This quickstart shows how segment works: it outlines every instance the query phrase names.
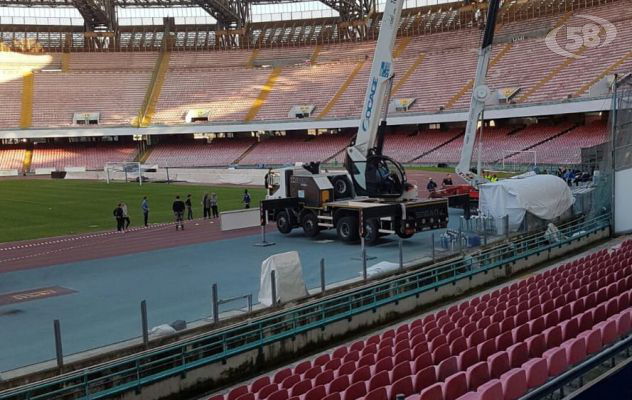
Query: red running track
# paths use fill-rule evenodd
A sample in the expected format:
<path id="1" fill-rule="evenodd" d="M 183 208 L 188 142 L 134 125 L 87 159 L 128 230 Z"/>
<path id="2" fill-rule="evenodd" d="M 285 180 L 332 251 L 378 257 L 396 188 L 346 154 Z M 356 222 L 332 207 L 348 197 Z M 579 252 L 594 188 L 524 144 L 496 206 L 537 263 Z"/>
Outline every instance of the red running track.
<path id="1" fill-rule="evenodd" d="M 255 234 L 261 231 L 259 227 L 222 232 L 220 228 L 219 219 L 214 219 L 212 224 L 209 220 L 197 219 L 185 222 L 185 231 L 176 231 L 174 224 L 155 224 L 148 227 L 132 228 L 124 233 L 112 231 L 90 233 L 0 244 L 0 273 L 100 258 L 116 256 L 199 243 L 232 238 Z"/>

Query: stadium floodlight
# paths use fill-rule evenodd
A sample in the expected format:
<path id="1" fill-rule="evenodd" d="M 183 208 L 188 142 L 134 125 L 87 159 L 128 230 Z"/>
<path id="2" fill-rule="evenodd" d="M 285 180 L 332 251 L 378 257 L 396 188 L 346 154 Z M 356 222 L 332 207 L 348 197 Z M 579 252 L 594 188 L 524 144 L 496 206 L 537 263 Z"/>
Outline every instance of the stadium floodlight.
<path id="1" fill-rule="evenodd" d="M 127 182 L 135 177 L 138 181 L 139 185 L 143 186 L 142 185 L 142 168 L 140 162 L 107 162 L 104 167 L 105 177 L 108 184 L 114 180 L 123 180 Z"/>
<path id="2" fill-rule="evenodd" d="M 502 163 L 502 169 L 505 170 L 506 165 L 510 164 L 514 166 L 514 170 L 517 165 L 527 165 L 530 167 L 535 168 L 537 165 L 537 151 L 533 150 L 503 150 Z"/>

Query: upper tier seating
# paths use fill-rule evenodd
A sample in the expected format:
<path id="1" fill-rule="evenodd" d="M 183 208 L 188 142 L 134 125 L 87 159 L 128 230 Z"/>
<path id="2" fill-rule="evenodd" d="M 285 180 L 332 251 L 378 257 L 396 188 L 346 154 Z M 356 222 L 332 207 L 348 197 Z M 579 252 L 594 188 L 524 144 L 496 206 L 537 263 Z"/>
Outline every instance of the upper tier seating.
<path id="1" fill-rule="evenodd" d="M 625 0 L 590 8 L 590 14 L 611 20 L 617 29 L 617 38 L 606 46 L 584 48 L 579 59 L 562 58 L 545 45 L 543 38 L 548 29 L 564 19 L 564 14 L 531 19 L 501 26 L 497 37 L 508 39 L 494 46 L 493 57 L 506 50 L 488 72 L 488 84 L 492 90 L 512 87 L 521 89 L 513 100 L 519 103 L 565 101 L 568 97 L 589 96 L 587 85 L 606 74 L 626 72 L 632 69 L 632 56 L 617 64 L 629 51 L 628 43 L 632 41 L 632 9 Z M 68 72 L 36 73 L 34 85 L 33 127 L 49 127 L 70 126 L 72 112 L 101 111 L 101 125 L 129 125 L 142 106 L 157 53 L 71 53 Z M 280 74 L 254 118 L 258 120 L 287 120 L 290 106 L 298 104 L 314 104 L 316 116 L 321 113 L 360 62 L 364 63 L 355 77 L 322 117 L 327 118 L 356 118 L 360 113 L 375 42 L 322 45 L 314 64 L 310 61 L 315 47 L 261 49 L 254 59 L 256 65 L 274 61 L 283 66 Z M 153 124 L 183 124 L 186 111 L 192 108 L 209 108 L 211 122 L 233 121 L 243 122 L 272 72 L 272 68 L 249 68 L 252 50 L 174 52 L 171 57 L 168 72 L 157 103 Z M 399 86 L 394 98 L 409 97 L 417 99 L 408 112 L 438 112 L 441 107 L 461 110 L 468 108 L 471 92 L 466 86 L 474 77 L 480 33 L 478 28 L 413 37 L 394 63 L 395 84 Z M 61 54 L 44 55 L 31 59 L 26 55 L 9 59 L 0 57 L 0 96 L 10 99 L 11 109 L 0 118 L 0 128 L 17 128 L 19 117 L 21 75 L 14 72 L 24 68 L 37 71 L 48 65 L 59 69 Z M 421 52 L 425 57 L 401 86 L 399 81 L 415 63 Z M 568 23 L 576 25 L 585 21 L 575 15 Z M 584 14 L 587 10 L 579 9 L 574 14 Z"/>
<path id="2" fill-rule="evenodd" d="M 157 60 L 158 54 L 149 52 L 134 52 L 112 53 L 105 57 L 100 53 L 89 53 L 71 53 L 69 63 L 70 70 L 96 71 L 101 70 L 116 70 L 120 71 L 134 69 L 153 69 Z"/>
<path id="3" fill-rule="evenodd" d="M 72 125 L 73 112 L 100 112 L 100 125 L 129 125 L 142 106 L 146 90 L 151 77 L 151 71 L 126 72 L 100 71 L 96 72 L 40 73 L 35 75 L 34 86 L 32 126 L 41 128 L 56 127 L 67 127 Z"/>
<path id="4" fill-rule="evenodd" d="M 90 170 L 102 170 L 106 162 L 122 162 L 133 161 L 136 154 L 136 146 L 132 144 L 125 144 L 101 142 L 102 143 L 88 143 L 66 144 L 61 145 L 55 144 L 36 144 L 34 148 L 31 168 L 55 168 L 62 171 L 65 167 L 85 167 Z"/>
<path id="5" fill-rule="evenodd" d="M 16 169 L 20 170 L 23 165 L 25 154 L 25 150 L 24 148 L 12 145 L 0 145 L 0 169 Z"/>
<path id="6" fill-rule="evenodd" d="M 0 99 L 3 99 L 2 104 L 2 111 L 0 114 L 0 127 L 18 127 L 20 124 L 21 104 L 22 80 L 22 74 L 18 71 L 7 71 L 0 70 Z"/>
<path id="7" fill-rule="evenodd" d="M 405 394 L 407 400 L 427 400 L 516 399 L 613 343 L 632 331 L 630 299 L 632 295 L 632 241 L 627 241 L 618 249 L 597 251 L 589 255 L 471 299 L 413 321 L 302 362 L 292 368 L 284 368 L 271 375 L 261 376 L 249 384 L 234 388 L 226 395 L 213 396 L 208 400 L 317 400 L 395 400 L 397 394 Z"/>
<path id="8" fill-rule="evenodd" d="M 244 139 L 215 139 L 209 144 L 204 141 L 200 140 L 176 143 L 159 143 L 153 147 L 149 156 L 145 162 L 147 164 L 156 164 L 163 167 L 184 167 L 207 166 L 225 166 L 233 163 L 251 146 L 257 141 L 253 138 L 248 138 Z"/>

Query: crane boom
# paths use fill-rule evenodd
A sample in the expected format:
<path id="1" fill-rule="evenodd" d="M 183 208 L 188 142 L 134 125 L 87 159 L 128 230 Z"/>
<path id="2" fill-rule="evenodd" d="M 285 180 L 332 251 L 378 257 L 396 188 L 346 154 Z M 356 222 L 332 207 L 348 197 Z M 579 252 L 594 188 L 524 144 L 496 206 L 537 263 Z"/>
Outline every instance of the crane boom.
<path id="1" fill-rule="evenodd" d="M 403 0 L 387 0 L 381 22 L 379 34 L 375 50 L 368 83 L 364 98 L 363 107 L 357 133 L 355 144 L 352 148 L 366 157 L 370 149 L 376 146 L 378 128 L 381 117 L 381 112 L 386 105 L 388 94 L 389 81 L 393 74 L 393 61 L 392 56 L 402 11 Z"/>
<path id="2" fill-rule="evenodd" d="M 387 0 L 383 14 L 360 118 L 357 132 L 352 142 L 346 149 L 345 166 L 352 177 L 357 194 L 373 197 L 401 197 L 406 191 L 410 197 L 412 186 L 406 180 L 403 168 L 396 161 L 382 155 L 382 146 L 383 132 L 386 126 L 385 115 L 387 111 L 393 75 L 393 51 L 399 27 L 404 0 Z"/>
<path id="3" fill-rule="evenodd" d="M 471 161 L 475 143 L 479 119 L 484 109 L 486 99 L 487 99 L 491 92 L 486 84 L 486 76 L 491 56 L 493 40 L 496 22 L 496 18 L 499 6 L 500 0 L 489 0 L 487 18 L 484 35 L 478 59 L 475 79 L 473 85 L 472 94 L 464 137 L 464 141 L 459 163 L 455 169 L 456 173 L 471 185 L 475 187 L 485 182 L 484 178 L 470 171 Z"/>

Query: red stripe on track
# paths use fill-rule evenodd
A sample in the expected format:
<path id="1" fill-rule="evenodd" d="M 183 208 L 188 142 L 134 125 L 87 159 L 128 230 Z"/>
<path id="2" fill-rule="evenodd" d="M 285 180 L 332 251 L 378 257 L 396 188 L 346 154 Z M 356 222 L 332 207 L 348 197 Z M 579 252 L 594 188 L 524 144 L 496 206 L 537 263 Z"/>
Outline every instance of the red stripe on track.
<path id="1" fill-rule="evenodd" d="M 259 227 L 222 232 L 217 218 L 212 224 L 207 220 L 197 219 L 185 222 L 185 231 L 176 231 L 174 224 L 161 224 L 153 225 L 147 228 L 135 228 L 123 233 L 109 231 L 29 241 L 6 243 L 0 247 L 0 273 L 94 259 L 117 256 L 161 249 L 232 238 L 256 234 L 260 231 Z"/>

